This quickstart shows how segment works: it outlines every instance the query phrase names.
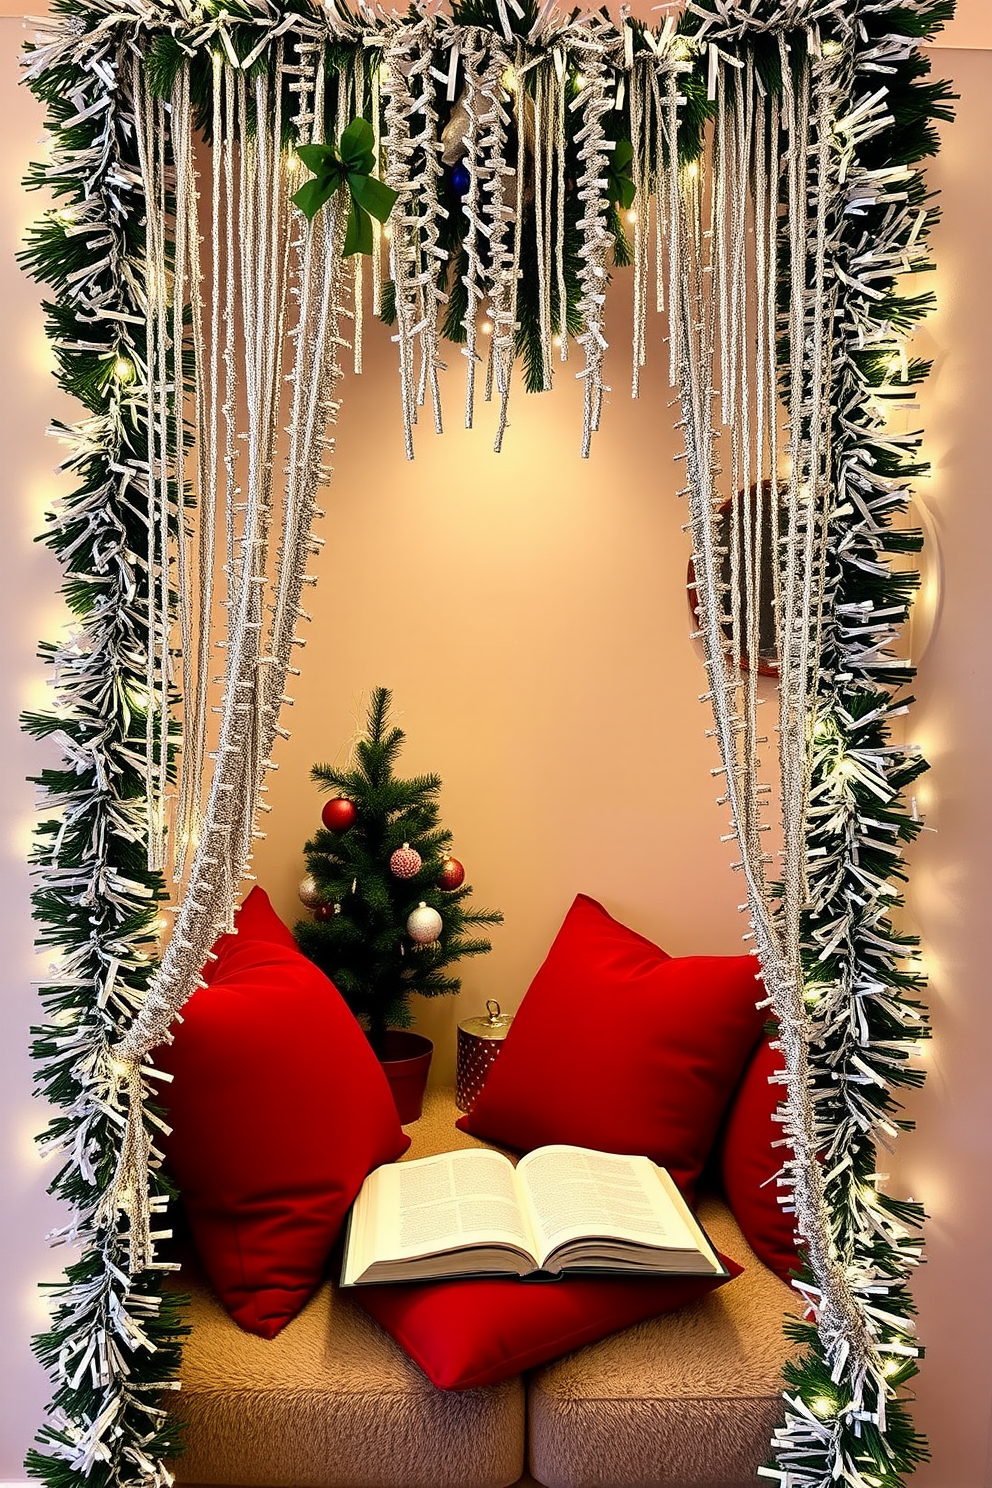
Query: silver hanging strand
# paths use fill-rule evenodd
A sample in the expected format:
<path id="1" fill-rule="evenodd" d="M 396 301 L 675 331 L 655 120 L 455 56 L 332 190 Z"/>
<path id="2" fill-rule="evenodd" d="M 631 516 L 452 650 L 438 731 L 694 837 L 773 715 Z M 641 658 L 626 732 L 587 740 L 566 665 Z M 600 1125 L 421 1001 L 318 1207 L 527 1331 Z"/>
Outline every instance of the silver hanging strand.
<path id="1" fill-rule="evenodd" d="M 486 277 L 480 249 L 486 230 L 482 192 L 486 173 L 481 148 L 485 101 L 483 95 L 485 44 L 477 28 L 467 28 L 461 33 L 460 48 L 464 77 L 464 87 L 461 99 L 467 120 L 464 138 L 465 163 L 469 173 L 469 185 L 462 199 L 462 208 L 467 224 L 463 242 L 465 271 L 462 277 L 466 292 L 466 308 L 462 323 L 466 338 L 461 352 L 467 361 L 465 412 L 465 428 L 472 428 L 474 416 L 476 367 L 481 360 L 478 350 L 478 313 L 485 296 Z"/>
<path id="2" fill-rule="evenodd" d="M 179 381 L 175 359 L 177 349 L 170 343 L 166 272 L 164 227 L 160 233 L 158 247 L 163 259 L 159 287 L 157 393 L 158 440 L 159 444 L 158 553 L 158 690 L 157 711 L 158 715 L 156 777 L 157 831 L 153 851 L 154 866 L 161 871 L 166 865 L 166 798 L 169 774 L 172 603 L 170 593 L 173 500 L 170 494 L 170 473 L 173 441 L 170 437 L 170 420 L 178 438 L 180 402 L 177 392 Z M 155 177 L 158 190 L 157 207 L 162 224 L 166 221 L 167 197 L 167 116 L 164 102 L 156 98 L 154 108 L 153 152 L 156 158 Z M 181 521 L 178 500 L 175 509 L 177 524 Z M 173 371 L 169 371 L 169 353 L 173 354 Z"/>
<path id="3" fill-rule="evenodd" d="M 655 153 L 654 211 L 655 301 L 656 314 L 662 315 L 666 309 L 665 276 L 666 246 L 668 242 L 667 229 L 671 204 L 670 195 L 670 167 L 665 164 L 664 146 L 666 137 L 666 122 L 658 71 L 649 58 L 645 72 L 645 138 L 653 141 Z"/>
<path id="4" fill-rule="evenodd" d="M 712 199 L 710 230 L 713 234 L 712 267 L 714 286 L 714 311 L 720 356 L 720 385 L 721 421 L 726 428 L 734 422 L 734 387 L 731 369 L 731 289 L 728 272 L 730 253 L 731 213 L 728 207 L 727 191 L 733 180 L 728 157 L 732 152 L 726 95 L 726 69 L 718 64 L 715 70 L 715 113 L 713 148 L 713 166 L 711 179 Z"/>
<path id="5" fill-rule="evenodd" d="M 353 302 L 354 324 L 352 369 L 357 376 L 363 373 L 364 347 L 364 254 L 355 254 L 353 261 Z M 353 117 L 364 117 L 366 105 L 365 96 L 365 65 L 363 52 L 357 51 L 353 59 L 350 71 L 350 81 L 353 98 Z"/>
<path id="6" fill-rule="evenodd" d="M 144 253 L 145 365 L 143 371 L 147 436 L 147 501 L 145 558 L 147 573 L 145 699 L 145 807 L 147 838 L 147 864 L 150 870 L 163 866 L 163 820 L 156 740 L 156 729 L 161 726 L 159 681 L 161 624 L 158 605 L 161 592 L 156 573 L 166 557 L 159 552 L 160 473 L 165 457 L 159 411 L 160 344 L 164 337 L 165 261 L 161 219 L 155 210 L 148 213 Z M 159 201 L 158 162 L 154 131 L 156 108 L 139 58 L 133 58 L 131 73 L 136 138 L 145 202 Z"/>
<path id="7" fill-rule="evenodd" d="M 644 65 L 632 65 L 628 77 L 631 129 L 632 163 L 634 187 L 633 210 L 633 351 L 631 393 L 636 400 L 640 394 L 640 373 L 646 362 L 647 336 L 647 300 L 649 279 L 650 205 L 651 200 L 646 145 L 650 132 L 650 94 Z M 630 35 L 632 44 L 632 28 L 627 21 L 624 27 L 625 35 Z"/>
<path id="8" fill-rule="evenodd" d="M 223 65 L 225 118 L 222 166 L 222 186 L 224 206 L 224 303 L 223 316 L 224 338 L 224 400 L 222 407 L 224 430 L 224 515 L 225 531 L 224 604 L 228 611 L 234 602 L 235 550 L 234 510 L 241 491 L 238 482 L 238 453 L 236 420 L 238 400 L 238 364 L 235 354 L 236 315 L 235 306 L 236 261 L 235 230 L 239 197 L 234 162 L 234 153 L 237 124 L 238 88 L 233 71 L 225 61 Z"/>
<path id="9" fill-rule="evenodd" d="M 444 175 L 438 126 L 439 118 L 435 104 L 433 70 L 436 40 L 436 18 L 424 18 L 416 54 L 409 75 L 411 98 L 416 88 L 416 104 L 421 123 L 420 131 L 412 138 L 414 147 L 423 164 L 419 175 L 410 184 L 410 206 L 416 219 L 415 236 L 417 319 L 412 331 L 419 339 L 421 367 L 421 386 L 418 392 L 418 404 L 423 405 L 429 386 L 435 431 L 443 433 L 439 372 L 444 366 L 440 351 L 438 316 L 449 297 L 438 280 L 448 259 L 447 250 L 440 246 L 440 223 L 448 214 L 440 199 L 439 184 Z"/>
<path id="10" fill-rule="evenodd" d="M 678 305 L 673 307 L 684 431 L 701 635 L 705 645 L 707 673 L 732 816 L 732 835 L 739 843 L 752 926 L 768 992 L 779 1016 L 781 1041 L 787 1064 L 785 1133 L 795 1153 L 789 1171 L 793 1183 L 798 1228 L 808 1245 L 811 1265 L 817 1280 L 814 1300 L 827 1357 L 836 1368 L 846 1369 L 858 1396 L 875 1354 L 864 1316 L 842 1261 L 831 1253 L 822 1171 L 816 1158 L 819 1137 L 809 1079 L 809 1017 L 804 1004 L 796 910 L 791 897 L 781 916 L 771 917 L 762 854 L 753 852 L 753 838 L 739 826 L 755 813 L 742 797 L 757 788 L 749 773 L 737 768 L 741 722 L 734 699 L 737 689 L 725 636 L 712 418 L 712 340 L 705 311 L 703 285 L 708 270 L 697 183 L 687 180 L 680 198 L 679 230 L 682 265 Z M 792 572 L 782 584 L 784 612 L 780 614 L 780 646 L 791 657 L 790 710 L 798 706 L 804 628 L 810 636 L 814 601 L 808 587 Z M 788 862 L 804 834 L 805 715 L 800 711 L 798 738 L 783 738 L 782 805 Z M 790 211 L 802 215 L 790 231 L 799 233 L 802 261 L 805 265 L 807 193 L 796 177 L 805 167 L 804 108 L 786 87 L 784 106 L 796 161 L 789 194 Z M 790 523 L 800 532 L 803 500 L 797 489 L 790 500 Z M 770 263 L 766 298 L 775 299 L 774 262 Z M 803 298 L 805 274 L 802 268 L 794 290 Z"/>
<path id="11" fill-rule="evenodd" d="M 171 98 L 169 140 L 171 146 L 175 209 L 173 220 L 173 280 L 171 315 L 172 382 L 174 442 L 172 477 L 175 493 L 175 560 L 177 577 L 181 692 L 183 700 L 195 698 L 194 665 L 194 631 L 196 623 L 190 545 L 190 529 L 186 506 L 185 390 L 183 372 L 185 341 L 184 317 L 188 293 L 190 237 L 197 237 L 194 168 L 190 154 L 189 74 L 187 62 L 179 68 Z M 182 750 L 180 765 L 180 787 L 173 872 L 185 858 L 188 837 L 192 830 L 192 801 L 196 788 L 192 775 L 193 757 Z M 193 214 L 193 230 L 190 234 L 190 210 Z"/>
<path id="12" fill-rule="evenodd" d="M 606 262 L 611 239 L 606 225 L 607 205 L 603 184 L 611 151 L 616 143 L 606 139 L 602 119 L 612 106 L 602 49 L 593 33 L 576 53 L 583 77 L 578 94 L 571 107 L 582 112 L 582 121 L 576 133 L 579 166 L 576 193 L 581 206 L 578 227 L 581 237 L 579 278 L 580 292 L 578 308 L 583 324 L 577 340 L 585 355 L 585 365 L 577 376 L 583 380 L 584 408 L 581 452 L 583 459 L 589 456 L 592 436 L 598 427 L 604 386 L 602 376 L 604 357 L 608 344 L 605 336 Z"/>
<path id="13" fill-rule="evenodd" d="M 514 194 L 512 209 L 512 255 L 505 307 L 506 321 L 505 345 L 502 349 L 504 361 L 498 436 L 495 445 L 496 453 L 500 452 L 508 420 L 508 407 L 512 372 L 516 351 L 518 293 L 521 274 L 522 239 L 526 196 L 528 192 L 534 199 L 537 150 L 533 102 L 524 82 L 522 45 L 518 40 L 512 76 L 511 103 L 515 116 L 517 135 L 517 153 L 515 173 L 512 179 Z M 528 181 L 528 161 L 532 162 L 533 167 Z M 497 349 L 494 334 L 494 356 Z M 543 311 L 539 308 L 539 323 Z"/>
<path id="14" fill-rule="evenodd" d="M 483 228 L 489 247 L 488 301 L 487 312 L 492 328 L 490 346 L 492 376 L 500 398 L 500 410 L 494 448 L 500 452 L 506 426 L 510 379 L 514 349 L 515 287 L 513 283 L 514 259 L 512 223 L 513 211 L 507 199 L 507 183 L 517 174 L 507 161 L 506 152 L 510 115 L 507 105 L 508 94 L 504 82 L 511 65 L 510 56 L 495 40 L 491 43 L 480 85 L 479 147 L 482 152 L 486 197 L 482 205 Z"/>
<path id="15" fill-rule="evenodd" d="M 417 209 L 411 198 L 409 169 L 414 150 L 409 123 L 416 103 L 410 92 L 409 79 L 411 40 L 402 26 L 396 25 L 384 45 L 384 77 L 381 84 L 385 99 L 385 133 L 386 183 L 399 193 L 390 220 L 390 271 L 394 287 L 396 332 L 393 338 L 398 348 L 406 458 L 414 458 L 413 430 L 417 417 L 417 391 L 414 368 L 415 348 L 415 328 L 418 323 L 417 288 L 415 284 L 415 236 L 417 228 Z"/>
<path id="16" fill-rule="evenodd" d="M 372 314 L 377 318 L 381 315 L 382 305 L 382 246 L 384 238 L 383 226 L 376 217 L 372 220 L 373 238 L 373 249 L 371 266 L 372 292 Z M 373 155 L 377 173 L 382 168 L 381 108 L 380 81 L 381 66 L 372 71 L 370 81 L 370 108 L 373 133 Z"/>
<path id="17" fill-rule="evenodd" d="M 188 281 L 193 372 L 192 393 L 194 426 L 197 431 L 194 497 L 199 516 L 199 532 L 195 545 L 182 500 L 177 517 L 177 565 L 183 685 L 183 726 L 179 793 L 173 847 L 173 878 L 181 883 L 189 852 L 198 835 L 204 771 L 210 637 L 212 630 L 214 524 L 217 458 L 216 435 L 216 341 L 212 338 L 210 361 L 206 350 L 198 205 L 199 193 L 194 151 L 194 135 L 188 63 L 180 71 L 172 102 L 171 128 L 176 178 L 174 309 L 174 332 L 177 404 L 183 406 L 182 350 L 183 346 L 184 282 Z M 176 488 L 181 492 L 185 486 L 182 436 L 177 433 Z M 214 94 L 214 116 L 219 114 L 219 98 Z M 212 172 L 216 196 L 217 170 Z"/>
<path id="18" fill-rule="evenodd" d="M 292 442 L 285 508 L 286 535 L 281 547 L 272 652 L 261 655 L 262 613 L 271 512 L 265 498 L 265 482 L 257 478 L 261 451 L 272 414 L 252 419 L 249 438 L 256 477 L 250 480 L 238 549 L 241 570 L 235 585 L 236 607 L 232 616 L 219 744 L 204 827 L 174 931 L 136 1017 L 113 1053 L 118 1088 L 129 1092 L 120 1158 L 107 1198 L 129 1216 L 135 1255 L 140 1262 L 152 1254 L 152 1240 L 140 1195 L 147 1195 L 148 1150 L 142 1135 L 142 1063 L 147 1052 L 166 1037 L 173 1018 L 197 984 L 200 970 L 217 934 L 229 921 L 232 895 L 247 869 L 259 788 L 279 726 L 279 708 L 302 610 L 299 601 L 310 550 L 315 489 L 326 476 L 327 421 L 337 413 L 333 392 L 338 375 L 339 307 L 343 284 L 341 256 L 347 212 L 335 198 L 311 227 L 297 214 L 299 313 L 294 332 L 298 350 L 292 397 Z M 320 119 L 323 107 L 322 47 L 300 45 L 302 81 L 309 75 L 316 105 L 309 119 Z M 259 114 L 258 164 L 263 178 L 280 153 L 268 111 Z M 243 222 L 261 254 L 268 227 L 257 215 Z M 278 379 L 273 394 L 278 397 L 284 384 Z"/>
<path id="19" fill-rule="evenodd" d="M 567 177 L 566 172 L 566 156 L 567 146 L 566 123 L 568 62 L 564 44 L 559 44 L 552 53 L 553 71 L 549 76 L 551 96 L 549 100 L 549 117 L 553 116 L 555 122 L 552 155 L 554 163 L 555 211 L 554 232 L 555 274 L 558 308 L 560 362 L 565 363 L 568 359 L 569 326 L 568 321 L 569 312 L 565 266 L 566 210 Z"/>
<path id="20" fill-rule="evenodd" d="M 660 94 L 658 73 L 654 72 L 653 77 L 655 112 L 657 127 L 656 146 L 660 172 L 662 160 L 667 160 L 668 212 L 667 256 L 669 276 L 668 304 L 670 317 L 677 317 L 683 288 L 682 248 L 683 234 L 679 227 L 683 210 L 678 148 L 679 93 L 677 75 L 673 72 L 668 73 L 663 103 Z M 681 338 L 671 328 L 669 334 L 669 376 L 672 387 L 680 384 L 682 375 L 681 356 L 683 349 Z"/>

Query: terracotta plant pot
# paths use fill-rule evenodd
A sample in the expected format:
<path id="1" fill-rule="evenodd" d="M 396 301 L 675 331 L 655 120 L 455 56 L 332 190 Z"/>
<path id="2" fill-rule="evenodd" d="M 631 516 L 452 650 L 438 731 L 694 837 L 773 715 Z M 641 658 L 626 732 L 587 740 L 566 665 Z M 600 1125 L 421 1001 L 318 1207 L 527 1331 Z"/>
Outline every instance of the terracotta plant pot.
<path id="1" fill-rule="evenodd" d="M 386 1051 L 381 1063 L 392 1092 L 400 1122 L 405 1125 L 421 1117 L 423 1101 L 433 1050 L 433 1043 L 424 1036 L 404 1030 L 389 1030 L 386 1035 Z"/>

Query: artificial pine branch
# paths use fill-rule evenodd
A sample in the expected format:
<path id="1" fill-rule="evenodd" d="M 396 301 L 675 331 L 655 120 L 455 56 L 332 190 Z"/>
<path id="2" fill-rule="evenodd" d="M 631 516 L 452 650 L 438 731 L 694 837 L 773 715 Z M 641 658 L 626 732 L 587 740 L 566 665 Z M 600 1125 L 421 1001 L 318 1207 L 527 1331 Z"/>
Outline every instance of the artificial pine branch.
<path id="1" fill-rule="evenodd" d="M 833 456 L 837 498 L 829 533 L 828 598 L 812 749 L 811 803 L 808 829 L 811 904 L 804 927 L 803 958 L 813 1035 L 809 1059 L 835 1251 L 852 1276 L 888 1373 L 883 1400 L 874 1399 L 870 1385 L 857 1415 L 846 1369 L 834 1373 L 813 1323 L 790 1323 L 787 1332 L 806 1346 L 801 1359 L 787 1366 L 787 1425 L 776 1433 L 777 1469 L 802 1486 L 835 1479 L 894 1488 L 928 1456 L 925 1440 L 913 1428 L 904 1396 L 920 1357 L 908 1279 L 921 1257 L 922 1206 L 878 1191 L 879 1149 L 913 1124 L 903 1117 L 896 1091 L 921 1086 L 924 1076 L 910 1058 L 930 1030 L 918 996 L 925 979 L 905 966 L 918 938 L 896 932 L 890 916 L 902 903 L 893 884 L 906 877 L 901 851 L 921 830 L 905 793 L 927 766 L 916 750 L 892 744 L 892 720 L 908 708 L 912 666 L 895 664 L 884 642 L 905 619 L 919 580 L 889 568 L 886 555 L 920 548 L 920 534 L 893 531 L 892 518 L 906 507 L 909 480 L 923 468 L 917 457 L 919 435 L 897 436 L 885 429 L 876 411 L 880 398 L 906 399 L 927 371 L 924 362 L 903 363 L 897 340 L 929 309 L 930 296 L 904 294 L 895 276 L 909 260 L 917 273 L 929 266 L 921 247 L 936 217 L 920 173 L 900 185 L 912 209 L 897 216 L 887 200 L 863 205 L 836 223 L 839 270 L 881 251 L 893 255 L 893 273 L 872 278 L 870 295 L 852 284 L 843 298 L 833 398 Z M 918 162 L 937 147 L 932 121 L 948 117 L 948 89 L 924 82 L 930 66 L 921 53 L 905 53 L 904 36 L 927 36 L 949 17 L 943 0 L 924 0 L 897 13 L 884 3 L 862 5 L 853 58 L 852 108 L 876 90 L 878 57 L 887 54 L 886 123 L 860 143 L 850 175 Z M 863 1411 L 883 1410 L 884 1431 L 864 1419 Z M 809 1418 L 824 1422 L 822 1434 L 809 1431 Z"/>
<path id="2" fill-rule="evenodd" d="M 439 823 L 440 776 L 428 773 L 402 780 L 393 774 L 406 736 L 388 721 L 392 693 L 380 686 L 371 694 L 365 734 L 356 744 L 354 767 L 342 770 L 327 764 L 313 766 L 312 777 L 324 789 L 344 796 L 355 805 L 357 819 L 345 832 L 322 829 L 306 844 L 306 863 L 331 917 L 297 923 L 295 934 L 301 950 L 327 974 L 366 1027 L 372 1046 L 382 1056 L 388 1028 L 410 1026 L 409 995 L 433 996 L 458 992 L 461 981 L 441 974 L 444 967 L 461 959 L 490 952 L 489 940 L 466 933 L 473 928 L 503 923 L 500 912 L 467 908 L 471 885 L 444 891 L 437 879 L 453 835 Z M 420 947 L 406 933 L 407 918 L 422 902 L 440 913 L 443 927 L 436 942 Z M 389 869 L 392 852 L 407 845 L 421 856 L 421 866 L 413 878 L 399 878 Z"/>
<path id="3" fill-rule="evenodd" d="M 100 1083 L 100 1072 L 143 999 L 154 963 L 156 918 L 166 893 L 161 875 L 148 869 L 144 795 L 145 717 L 134 701 L 146 690 L 145 625 L 149 574 L 136 555 L 147 551 L 146 410 L 135 376 L 145 361 L 144 308 L 138 294 L 145 214 L 133 183 L 140 179 L 126 79 L 120 75 L 118 43 L 85 4 L 60 0 L 61 13 L 80 26 L 82 60 L 56 59 L 31 85 L 46 106 L 53 143 L 51 164 L 31 171 L 30 186 L 50 185 L 58 205 L 28 236 L 21 263 L 57 297 L 45 306 L 60 386 L 83 402 L 86 416 L 80 425 L 56 430 L 74 451 L 64 465 L 77 484 L 49 518 L 44 540 L 64 565 L 63 592 L 79 628 L 70 641 L 39 648 L 56 679 L 53 712 L 25 717 L 27 732 L 63 741 L 65 767 L 48 767 L 37 778 L 48 816 L 38 827 L 32 859 L 39 944 L 56 958 L 40 993 L 47 1020 L 32 1031 L 38 1090 L 55 1109 L 43 1141 L 61 1160 L 50 1188 L 73 1211 L 71 1233 L 83 1254 L 51 1289 L 52 1323 L 35 1341 L 35 1351 L 53 1376 L 53 1416 L 25 1461 L 28 1472 L 55 1488 L 144 1484 L 145 1464 L 179 1452 L 178 1425 L 156 1405 L 157 1390 L 178 1370 L 182 1333 L 179 1299 L 163 1288 L 164 1270 L 128 1276 L 126 1223 L 102 1210 L 101 1199 L 115 1169 L 121 1130 Z M 152 1203 L 160 1214 L 169 1192 L 152 1162 Z"/>

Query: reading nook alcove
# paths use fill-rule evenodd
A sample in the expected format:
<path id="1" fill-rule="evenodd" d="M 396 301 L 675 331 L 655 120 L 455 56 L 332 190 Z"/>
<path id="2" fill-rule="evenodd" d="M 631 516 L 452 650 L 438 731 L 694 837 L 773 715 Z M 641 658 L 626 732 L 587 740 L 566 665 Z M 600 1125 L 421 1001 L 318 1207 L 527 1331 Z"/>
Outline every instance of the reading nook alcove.
<path id="1" fill-rule="evenodd" d="M 926 764 L 894 728 L 913 672 L 894 649 L 916 585 L 899 557 L 920 542 L 902 523 L 920 442 L 886 420 L 927 372 L 904 343 L 928 302 L 906 279 L 925 268 L 933 208 L 920 168 L 950 107 L 918 46 L 950 16 L 945 0 L 697 0 L 657 23 L 506 0 L 389 10 L 245 0 L 231 6 L 63 0 L 25 56 L 27 81 L 48 108 L 52 148 L 32 181 L 52 193 L 23 258 L 44 289 L 60 379 L 85 410 L 62 434 L 76 486 L 47 525 L 77 628 L 47 651 L 57 701 L 26 726 L 59 746 L 64 762 L 44 769 L 35 908 L 53 964 L 35 1045 L 69 1217 L 62 1237 L 79 1247 L 38 1348 L 57 1393 L 28 1468 L 54 1487 L 187 1481 L 350 1488 L 508 1484 L 739 1484 L 759 1469 L 786 1488 L 892 1488 L 926 1453 L 906 1404 L 919 1353 L 907 1280 L 921 1255 L 921 1207 L 887 1194 L 880 1173 L 927 1028 L 912 932 L 896 924 L 904 850 L 921 828 L 908 790 Z M 314 968 L 252 880 L 296 676 L 348 647 L 348 624 L 306 635 L 311 585 L 354 560 L 339 538 L 318 561 L 324 505 L 343 500 L 331 481 L 332 431 L 360 374 L 410 459 L 456 422 L 510 461 L 519 404 L 566 396 L 577 455 L 592 473 L 624 382 L 641 405 L 638 442 L 674 423 L 681 448 L 653 477 L 685 514 L 694 646 L 729 865 L 747 927 L 741 955 L 669 955 L 575 885 L 576 895 L 474 1105 L 463 1117 L 438 1089 L 405 1137 L 374 1054 L 344 1002 L 314 991 Z M 617 1155 L 659 1162 L 701 1217 L 684 1219 L 695 1275 L 371 1284 L 359 1303 L 323 1278 L 352 1200 L 379 1165 L 461 1148 L 529 1151 L 524 1175 L 560 1143 L 609 1159 L 604 1188 L 656 1181 Z M 375 943 L 408 991 L 443 991 L 443 958 L 467 953 L 469 890 L 427 805 L 433 776 L 404 783 L 367 765 L 390 695 L 369 679 L 373 708 L 318 776 L 341 804 L 314 839 L 305 904 L 337 934 L 368 885 L 333 879 L 336 835 L 386 821 L 368 883 L 417 889 L 399 934 Z M 274 1152 L 272 1183 L 321 1189 L 315 1256 L 255 1277 L 236 1196 L 223 1222 L 237 1280 L 205 1239 L 220 1194 L 255 1184 Z M 438 656 L 424 656 L 424 689 L 437 689 L 450 606 L 415 585 L 379 595 L 372 561 L 368 602 L 391 606 L 400 647 L 407 605 L 438 605 Z M 217 1047 L 203 1042 L 203 1020 L 243 978 L 283 1013 L 250 1027 L 234 1013 Z M 543 562 L 567 544 L 561 489 L 572 468 L 546 438 L 546 478 L 526 480 L 529 503 L 558 503 Z M 177 1279 L 169 1216 L 177 1177 L 197 1251 Z M 340 1147 L 286 1120 L 304 1093 Z M 246 1157 L 237 1136 L 256 1121 L 273 1140 Z M 230 1172 L 197 1167 L 224 1146 Z M 500 537 L 475 514 L 479 544 Z"/>

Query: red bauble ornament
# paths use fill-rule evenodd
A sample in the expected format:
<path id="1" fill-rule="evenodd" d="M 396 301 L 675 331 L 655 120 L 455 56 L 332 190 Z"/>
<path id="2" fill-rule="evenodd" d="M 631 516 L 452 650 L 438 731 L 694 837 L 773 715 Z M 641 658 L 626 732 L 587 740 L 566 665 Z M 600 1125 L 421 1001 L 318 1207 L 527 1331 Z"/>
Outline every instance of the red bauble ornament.
<path id="1" fill-rule="evenodd" d="M 335 905 L 323 902 L 314 908 L 314 917 L 317 922 L 324 922 L 329 920 L 335 915 Z"/>
<path id="2" fill-rule="evenodd" d="M 401 879 L 410 879 L 418 873 L 422 865 L 421 855 L 414 849 L 410 848 L 408 843 L 404 843 L 402 847 L 392 853 L 390 859 L 390 871 L 397 877 Z"/>
<path id="3" fill-rule="evenodd" d="M 465 879 L 465 869 L 461 862 L 452 856 L 446 856 L 442 861 L 438 874 L 438 883 L 441 888 L 449 891 L 459 888 Z"/>
<path id="4" fill-rule="evenodd" d="M 354 823 L 357 817 L 357 810 L 353 802 L 347 798 L 337 797 L 326 802 L 322 810 L 321 819 L 325 828 L 333 832 L 343 832 L 349 829 Z"/>

